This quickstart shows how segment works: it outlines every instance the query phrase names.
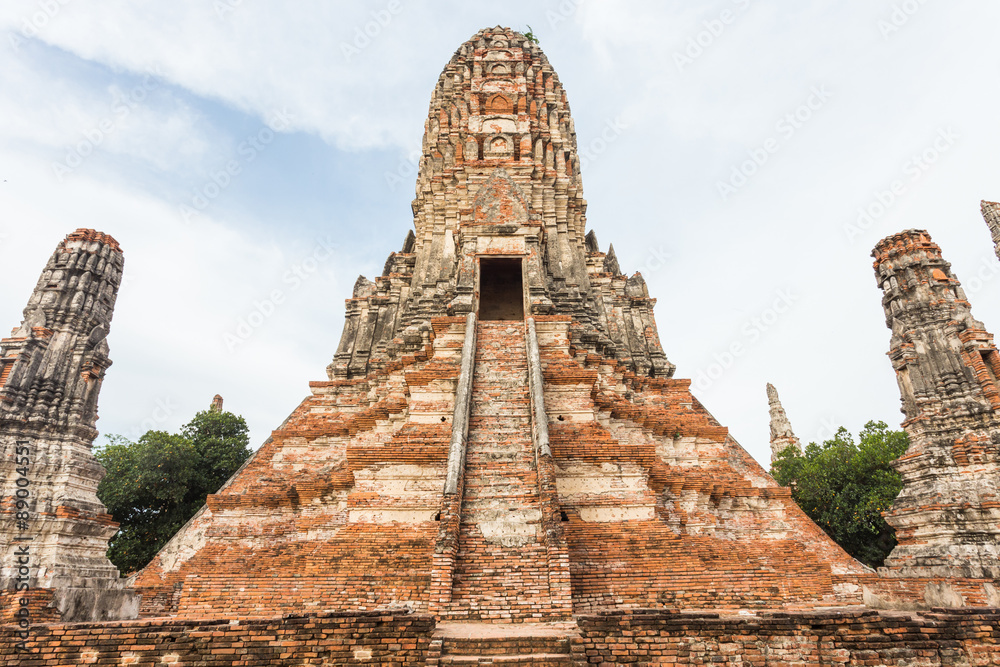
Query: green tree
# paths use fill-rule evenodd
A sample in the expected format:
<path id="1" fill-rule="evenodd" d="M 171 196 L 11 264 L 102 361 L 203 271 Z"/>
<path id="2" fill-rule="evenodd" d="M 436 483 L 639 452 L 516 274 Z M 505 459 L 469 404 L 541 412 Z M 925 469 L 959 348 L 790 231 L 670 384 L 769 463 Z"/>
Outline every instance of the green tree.
<path id="1" fill-rule="evenodd" d="M 197 413 L 191 421 L 182 427 L 182 435 L 190 441 L 201 456 L 204 488 L 212 488 L 206 493 L 213 493 L 234 474 L 250 455 L 248 428 L 243 417 L 222 411 L 207 410 Z"/>
<path id="2" fill-rule="evenodd" d="M 889 464 L 905 452 L 910 442 L 904 431 L 891 431 L 884 422 L 869 421 L 860 434 L 858 445 L 845 427 L 840 427 L 832 439 L 824 441 L 821 446 L 811 442 L 802 454 L 794 447 L 785 448 L 772 465 L 772 474 L 782 486 L 791 486 L 793 499 L 829 536 L 855 558 L 872 567 L 880 567 L 896 543 L 893 529 L 883 520 L 881 513 L 889 509 L 902 487 L 900 475 Z"/>
<path id="3" fill-rule="evenodd" d="M 108 435 L 108 444 L 94 454 L 108 472 L 98 487 L 98 497 L 121 526 L 109 544 L 108 557 L 123 574 L 133 572 L 145 566 L 163 546 L 203 505 L 208 494 L 216 492 L 250 455 L 248 429 L 243 418 L 227 412 L 207 410 L 197 413 L 178 435 L 160 431 L 147 431 L 135 443 L 119 435 Z"/>

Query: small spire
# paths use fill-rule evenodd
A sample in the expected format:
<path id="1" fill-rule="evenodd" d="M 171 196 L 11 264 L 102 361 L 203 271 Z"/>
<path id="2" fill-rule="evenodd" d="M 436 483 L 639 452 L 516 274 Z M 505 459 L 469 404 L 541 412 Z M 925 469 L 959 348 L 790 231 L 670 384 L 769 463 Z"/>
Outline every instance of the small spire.
<path id="1" fill-rule="evenodd" d="M 605 259 L 603 268 L 604 272 L 612 274 L 616 276 L 622 275 L 616 255 L 613 244 L 610 244 Z"/>
<path id="2" fill-rule="evenodd" d="M 216 394 L 213 399 L 211 404 L 210 411 L 217 412 L 223 412 L 223 398 L 220 394 Z"/>
<path id="3" fill-rule="evenodd" d="M 795 436 L 787 416 L 778 396 L 777 389 L 769 382 L 766 387 L 769 404 L 770 415 L 771 453 L 771 463 L 774 463 L 781 451 L 791 445 L 802 451 L 799 439 Z"/>

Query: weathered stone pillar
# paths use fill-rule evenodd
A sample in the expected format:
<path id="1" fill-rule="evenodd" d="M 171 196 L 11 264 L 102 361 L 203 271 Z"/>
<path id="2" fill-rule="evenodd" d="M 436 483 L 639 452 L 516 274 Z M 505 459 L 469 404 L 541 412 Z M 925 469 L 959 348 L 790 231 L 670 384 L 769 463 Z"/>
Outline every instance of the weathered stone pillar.
<path id="1" fill-rule="evenodd" d="M 1000 259 L 1000 203 L 992 202 L 982 200 L 981 207 L 982 214 L 990 230 L 992 239 L 995 245 L 995 252 Z"/>
<path id="2" fill-rule="evenodd" d="M 773 464 L 783 450 L 790 446 L 794 446 L 801 453 L 802 449 L 799 439 L 795 436 L 788 418 L 778 396 L 777 390 L 772 384 L 768 383 L 766 389 L 769 402 L 770 424 L 771 464 Z"/>
<path id="3" fill-rule="evenodd" d="M 895 465 L 903 477 L 903 488 L 885 519 L 895 528 L 898 544 L 886 562 L 885 575 L 902 576 L 999 578 L 1000 572 L 1000 497 L 998 491 L 1000 431 L 998 382 L 1000 359 L 991 334 L 972 315 L 965 293 L 928 233 L 921 230 L 908 230 L 880 240 L 873 252 L 875 273 L 882 291 L 887 325 L 892 331 L 889 355 L 896 372 L 902 398 L 903 424 L 912 444 Z"/>
<path id="4" fill-rule="evenodd" d="M 24 311 L 24 322 L 0 343 L 0 481 L 3 497 L 0 530 L 0 585 L 6 606 L 18 605 L 25 591 L 36 597 L 50 590 L 52 605 L 65 621 L 134 618 L 138 610 L 138 596 L 123 588 L 118 571 L 104 555 L 117 526 L 95 494 L 105 472 L 90 451 L 96 435 L 97 399 L 105 370 L 111 365 L 106 341 L 123 267 L 123 255 L 116 241 L 103 233 L 82 229 L 65 237 L 49 260 Z"/>

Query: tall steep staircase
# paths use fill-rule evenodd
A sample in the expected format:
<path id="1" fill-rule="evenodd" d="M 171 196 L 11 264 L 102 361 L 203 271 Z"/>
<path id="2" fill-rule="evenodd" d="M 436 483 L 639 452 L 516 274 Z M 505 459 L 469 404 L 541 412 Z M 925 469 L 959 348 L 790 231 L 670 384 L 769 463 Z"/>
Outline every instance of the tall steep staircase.
<path id="1" fill-rule="evenodd" d="M 516 622 L 551 618 L 548 561 L 531 428 L 531 414 L 523 321 L 482 321 L 477 324 L 477 344 L 465 468 L 458 555 L 455 563 L 451 603 L 445 615 L 448 619 L 502 622 Z"/>

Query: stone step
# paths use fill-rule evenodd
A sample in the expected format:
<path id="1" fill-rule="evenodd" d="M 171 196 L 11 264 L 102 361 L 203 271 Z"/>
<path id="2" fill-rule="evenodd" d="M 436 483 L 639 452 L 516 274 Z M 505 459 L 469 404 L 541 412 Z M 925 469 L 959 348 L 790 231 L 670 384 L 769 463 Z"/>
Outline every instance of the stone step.
<path id="1" fill-rule="evenodd" d="M 501 481 L 486 481 L 479 479 L 471 479 L 466 481 L 466 489 L 472 497 L 490 492 L 494 492 L 499 495 L 508 495 L 531 497 L 537 495 L 534 490 L 525 490 L 524 485 L 534 483 L 534 473 L 526 473 L 524 474 L 525 479 L 518 482 L 514 482 L 509 480 Z"/>
<path id="2" fill-rule="evenodd" d="M 533 444 L 530 437 L 524 438 L 525 433 L 507 434 L 502 434 L 498 437 L 492 437 L 488 434 L 477 433 L 474 439 L 472 433 L 472 427 L 467 441 L 469 453 L 483 456 L 487 462 L 490 454 L 497 453 L 509 453 L 516 452 L 520 453 L 533 460 L 534 456 Z"/>
<path id="3" fill-rule="evenodd" d="M 514 444 L 531 443 L 531 437 L 529 418 L 518 419 L 516 415 L 511 417 L 521 423 L 514 423 L 508 422 L 501 424 L 496 423 L 496 418 L 481 419 L 474 423 L 470 420 L 470 431 L 469 438 L 475 438 L 480 442 L 495 441 L 502 442 L 506 441 Z"/>
<path id="4" fill-rule="evenodd" d="M 489 451 L 478 451 L 474 452 L 475 456 L 482 456 L 484 461 L 488 461 L 491 456 L 504 456 L 512 454 L 517 454 L 523 456 L 526 461 L 534 461 L 533 453 L 529 454 L 524 453 L 525 445 L 532 444 L 519 437 L 515 438 L 488 440 L 484 438 L 475 440 L 478 443 L 489 444 L 490 448 Z"/>
<path id="5" fill-rule="evenodd" d="M 488 479 L 481 476 L 467 475 L 466 482 L 466 488 L 471 490 L 476 489 L 484 489 L 492 487 L 500 490 L 505 489 L 509 490 L 529 484 L 530 491 L 525 491 L 527 495 L 536 494 L 536 472 L 527 464 L 520 465 L 511 461 L 496 460 L 491 462 L 492 466 L 485 464 L 479 466 L 484 469 L 494 467 L 493 473 Z"/>
<path id="6" fill-rule="evenodd" d="M 478 523 L 481 521 L 488 521 L 497 520 L 496 496 L 483 497 L 470 500 L 468 506 L 464 509 L 463 521 L 466 523 Z M 514 495 L 508 495 L 500 498 L 508 504 L 517 505 L 527 505 L 531 499 L 530 497 L 521 497 Z M 538 523 L 532 520 L 527 523 Z"/>
<path id="7" fill-rule="evenodd" d="M 480 454 L 476 456 L 467 456 L 467 464 L 486 465 L 493 463 L 499 466 L 504 466 L 504 471 L 513 471 L 513 473 L 521 475 L 526 474 L 533 473 L 533 458 L 525 455 L 519 452 L 509 452 L 499 451 L 486 454 Z"/>
<path id="8" fill-rule="evenodd" d="M 530 439 L 526 440 L 522 437 L 498 439 L 478 438 L 474 439 L 470 437 L 467 441 L 467 461 L 487 468 L 494 459 L 502 459 L 510 461 L 512 456 L 516 456 L 518 461 L 530 467 L 534 466 L 535 457 L 532 443 Z"/>
<path id="9" fill-rule="evenodd" d="M 554 667 L 574 664 L 572 655 L 552 654 L 516 654 L 501 656 L 469 656 L 449 655 L 440 657 L 438 665 L 503 665 L 507 666 L 530 665 L 537 667 Z"/>
<path id="10" fill-rule="evenodd" d="M 471 491 L 494 489 L 498 492 L 505 491 L 511 491 L 526 484 L 535 485 L 535 472 L 526 466 L 520 471 L 512 469 L 513 465 L 508 462 L 505 468 L 503 478 L 485 479 L 470 476 L 466 481 L 466 488 Z M 525 491 L 525 495 L 533 495 L 537 492 L 533 489 L 529 491 Z"/>
<path id="11" fill-rule="evenodd" d="M 574 664 L 572 659 L 571 638 L 577 633 L 566 624 L 526 623 L 517 625 L 484 623 L 457 624 L 444 621 L 439 626 L 439 638 L 441 642 L 440 665 L 534 665 L 538 667 Z"/>
<path id="12" fill-rule="evenodd" d="M 494 472 L 489 479 L 476 475 L 467 475 L 466 482 L 466 487 L 470 489 L 482 489 L 493 487 L 509 489 L 518 486 L 529 485 L 533 487 L 536 485 L 536 473 L 527 461 L 519 462 L 514 460 L 501 458 L 502 459 L 492 459 L 488 462 L 483 462 L 478 466 L 484 469 L 493 468 Z M 535 493 L 537 489 L 533 489 L 530 493 Z M 471 462 L 467 461 L 467 466 Z"/>

